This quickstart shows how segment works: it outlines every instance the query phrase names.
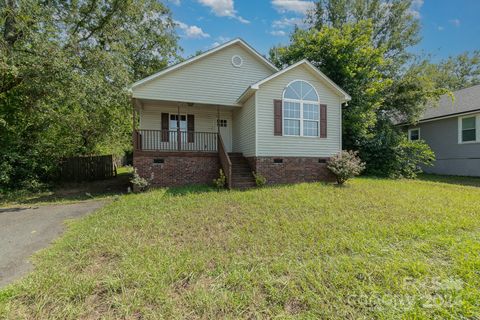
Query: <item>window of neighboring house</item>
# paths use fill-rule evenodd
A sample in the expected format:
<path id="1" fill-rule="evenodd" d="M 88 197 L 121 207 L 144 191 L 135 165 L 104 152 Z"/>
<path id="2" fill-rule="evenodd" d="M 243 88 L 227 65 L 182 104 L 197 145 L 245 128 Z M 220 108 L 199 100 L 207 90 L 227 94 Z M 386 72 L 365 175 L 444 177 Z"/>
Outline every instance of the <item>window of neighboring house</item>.
<path id="1" fill-rule="evenodd" d="M 459 125 L 460 129 L 459 142 L 461 143 L 476 142 L 480 141 L 478 131 L 478 127 L 480 120 L 480 116 L 466 116 L 468 117 L 463 117 L 459 119 Z"/>
<path id="2" fill-rule="evenodd" d="M 283 134 L 286 136 L 294 136 L 317 137 L 319 136 L 320 115 L 319 108 L 319 100 L 318 95 L 314 87 L 307 82 L 302 80 L 296 80 L 289 84 L 285 89 L 283 95 Z"/>
<path id="3" fill-rule="evenodd" d="M 420 128 L 413 128 L 408 130 L 408 137 L 410 141 L 415 141 L 420 140 Z"/>

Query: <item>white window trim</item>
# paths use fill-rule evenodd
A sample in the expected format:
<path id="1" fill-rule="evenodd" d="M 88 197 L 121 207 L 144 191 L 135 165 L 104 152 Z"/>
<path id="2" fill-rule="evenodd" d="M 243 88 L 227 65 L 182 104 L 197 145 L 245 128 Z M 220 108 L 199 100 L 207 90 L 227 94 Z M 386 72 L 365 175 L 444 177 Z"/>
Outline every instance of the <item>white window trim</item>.
<path id="1" fill-rule="evenodd" d="M 180 116 L 185 116 L 186 120 L 185 120 L 187 127 L 185 131 L 180 130 L 183 132 L 187 132 L 188 130 L 188 118 L 187 114 L 183 113 L 177 114 L 179 113 L 169 113 L 169 131 L 174 131 L 174 130 L 170 128 L 171 115 L 179 116 L 182 117 Z"/>
<path id="2" fill-rule="evenodd" d="M 415 127 L 417 128 L 412 128 L 408 129 L 408 140 L 411 141 L 416 141 L 421 140 L 421 131 L 420 127 Z M 418 138 L 419 136 L 418 140 L 412 140 L 411 137 L 411 132 L 417 130 L 418 130 Z"/>
<path id="3" fill-rule="evenodd" d="M 480 143 L 480 114 L 471 114 L 473 115 L 468 115 L 460 117 L 458 117 L 458 144 L 465 144 Z M 476 137 L 475 141 L 463 141 L 462 138 L 463 126 L 463 122 L 462 120 L 466 118 L 473 118 L 471 117 L 475 118 L 475 121 Z"/>
<path id="4" fill-rule="evenodd" d="M 320 136 L 320 101 L 312 101 L 308 100 L 296 99 L 284 98 L 285 92 L 288 87 L 293 83 L 297 81 L 301 81 L 306 83 L 310 85 L 313 89 L 318 97 L 319 97 L 318 91 L 316 89 L 312 84 L 305 80 L 299 79 L 295 79 L 287 84 L 284 89 L 282 95 L 282 136 L 291 137 L 296 137 L 313 138 L 318 139 Z M 303 109 L 304 103 L 317 105 L 318 109 L 319 119 L 317 120 L 305 119 L 307 121 L 313 121 L 317 122 L 317 136 L 305 136 L 303 130 L 304 124 L 304 116 Z M 284 102 L 288 102 L 299 103 L 300 105 L 300 118 L 291 118 L 285 117 L 285 111 Z M 300 120 L 300 135 L 289 135 L 285 134 L 285 119 L 290 120 Z"/>

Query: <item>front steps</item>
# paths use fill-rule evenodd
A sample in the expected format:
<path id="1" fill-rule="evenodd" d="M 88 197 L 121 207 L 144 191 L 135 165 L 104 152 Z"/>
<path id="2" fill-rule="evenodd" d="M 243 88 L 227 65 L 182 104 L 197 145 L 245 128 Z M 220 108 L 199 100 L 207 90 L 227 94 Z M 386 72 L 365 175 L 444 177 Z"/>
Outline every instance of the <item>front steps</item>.
<path id="1" fill-rule="evenodd" d="M 246 189 L 255 187 L 256 185 L 252 171 L 248 163 L 243 154 L 239 153 L 229 153 L 229 157 L 231 161 L 232 165 L 232 189 Z"/>

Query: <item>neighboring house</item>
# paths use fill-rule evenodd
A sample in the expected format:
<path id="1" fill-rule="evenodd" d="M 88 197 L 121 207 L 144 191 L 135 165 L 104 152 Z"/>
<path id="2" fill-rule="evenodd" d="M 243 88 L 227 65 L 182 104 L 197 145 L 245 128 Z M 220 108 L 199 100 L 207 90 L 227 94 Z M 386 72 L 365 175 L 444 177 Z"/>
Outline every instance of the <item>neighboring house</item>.
<path id="1" fill-rule="evenodd" d="M 435 163 L 433 167 L 425 167 L 424 171 L 431 173 L 450 175 L 473 176 L 480 176 L 480 85 L 470 87 L 460 90 L 454 92 L 454 101 L 447 95 L 441 97 L 439 106 L 428 108 L 417 125 L 408 126 L 408 136 L 410 140 L 417 140 L 422 139 L 430 146 L 435 153 L 436 157 Z"/>
<path id="2" fill-rule="evenodd" d="M 218 176 L 220 167 L 225 173 L 229 187 L 246 187 L 254 185 L 252 170 L 266 177 L 268 183 L 286 183 L 332 179 L 324 162 L 342 149 L 341 104 L 350 100 L 350 96 L 305 59 L 282 70 L 278 69 L 241 39 L 235 39 L 190 59 L 167 68 L 132 85 L 131 90 L 134 112 L 134 143 L 133 163 L 139 175 L 148 179 L 156 186 L 168 186 L 209 183 Z"/>

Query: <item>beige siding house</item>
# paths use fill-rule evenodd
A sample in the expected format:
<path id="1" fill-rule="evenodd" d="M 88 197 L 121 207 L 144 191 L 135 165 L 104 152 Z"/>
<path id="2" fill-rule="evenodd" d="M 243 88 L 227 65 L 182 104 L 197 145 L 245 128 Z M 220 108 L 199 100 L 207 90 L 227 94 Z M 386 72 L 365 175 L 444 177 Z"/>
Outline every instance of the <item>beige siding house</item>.
<path id="1" fill-rule="evenodd" d="M 131 85 L 131 93 L 134 109 L 134 164 L 139 174 L 158 186 L 171 186 L 209 183 L 218 176 L 219 168 L 225 172 L 229 188 L 254 186 L 252 171 L 265 176 L 268 183 L 291 183 L 299 181 L 317 181 L 331 178 L 325 164 L 327 159 L 341 150 L 341 109 L 343 104 L 350 100 L 350 96 L 307 61 L 303 60 L 282 70 L 278 69 L 241 39 L 235 39 L 188 60 L 170 67 Z"/>

